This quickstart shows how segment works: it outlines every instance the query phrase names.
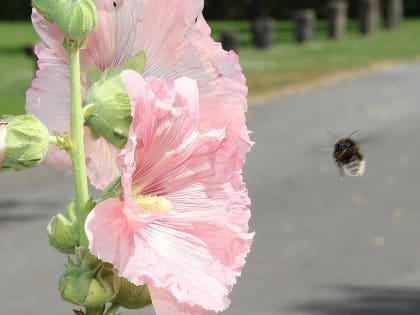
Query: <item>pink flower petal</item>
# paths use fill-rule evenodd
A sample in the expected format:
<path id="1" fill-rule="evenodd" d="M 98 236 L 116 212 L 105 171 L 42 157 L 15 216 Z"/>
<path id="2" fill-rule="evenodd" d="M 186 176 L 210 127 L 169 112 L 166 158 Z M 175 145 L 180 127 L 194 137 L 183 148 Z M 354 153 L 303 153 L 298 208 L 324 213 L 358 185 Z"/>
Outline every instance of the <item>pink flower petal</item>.
<path id="1" fill-rule="evenodd" d="M 130 235 L 123 243 L 133 244 L 133 251 L 124 258 L 126 265 L 112 261 L 113 257 L 105 243 L 96 243 L 96 232 L 88 224 L 90 245 L 93 254 L 110 258 L 109 262 L 119 266 L 119 274 L 137 285 L 146 284 L 164 294 L 163 302 L 172 296 L 177 302 L 157 306 L 161 311 L 178 309 L 187 312 L 196 307 L 200 310 L 223 311 L 229 304 L 228 295 L 240 274 L 254 234 L 248 232 L 249 208 L 250 204 L 246 189 L 241 178 L 237 162 L 232 157 L 232 152 L 225 142 L 225 130 L 215 129 L 199 134 L 198 93 L 196 82 L 187 78 L 159 81 L 154 79 L 144 80 L 142 76 L 132 71 L 123 71 L 122 76 L 131 100 L 133 121 L 129 131 L 129 141 L 120 154 L 120 160 L 123 168 L 122 185 L 124 192 L 121 196 L 123 203 L 119 205 L 121 214 L 126 217 L 125 225 L 130 227 Z M 164 197 L 171 206 L 163 212 L 144 213 L 135 199 L 146 195 Z M 113 233 L 111 228 L 102 222 L 95 229 L 103 228 L 101 234 Z M 101 210 L 106 213 L 111 211 L 100 205 L 93 211 L 99 215 Z"/>
<path id="2" fill-rule="evenodd" d="M 93 139 L 88 128 L 85 128 L 85 135 L 84 140 L 86 148 L 86 160 L 88 176 L 92 185 L 101 190 L 105 189 L 108 184 L 121 175 L 121 171 L 117 162 L 116 157 L 118 154 L 118 149 L 101 137 L 97 139 Z"/>
<path id="3" fill-rule="evenodd" d="M 86 221 L 86 233 L 89 240 L 95 240 L 89 242 L 89 250 L 103 261 L 112 262 L 114 266 L 122 273 L 127 265 L 129 257 L 134 253 L 134 245 L 133 232 L 127 219 L 121 210 L 124 205 L 120 200 L 115 198 L 106 200 L 95 207 L 89 214 Z"/>
<path id="4" fill-rule="evenodd" d="M 69 70 L 68 65 L 64 60 L 60 58 L 49 48 L 44 43 L 40 42 L 36 47 L 35 52 L 39 56 L 38 69 L 36 73 L 36 78 L 33 80 L 31 88 L 26 92 L 26 111 L 36 116 L 46 125 L 51 132 L 68 133 L 70 128 L 69 85 Z M 48 164 L 57 168 L 69 168 L 71 165 L 70 157 L 66 151 L 50 146 L 48 154 L 45 161 Z"/>
<path id="5" fill-rule="evenodd" d="M 124 0 L 104 1 L 96 0 L 95 3 L 97 7 L 98 19 L 97 25 L 93 31 L 89 34 L 87 49 L 83 50 L 81 57 L 85 65 L 94 65 L 103 71 L 108 68 L 118 66 L 137 52 L 141 50 L 136 43 L 141 35 L 139 28 L 141 24 L 143 13 L 143 0 Z"/>
<path id="6" fill-rule="evenodd" d="M 100 258 L 113 264 L 119 271 L 120 276 L 126 277 L 135 284 L 146 284 L 163 288 L 172 293 L 179 302 L 191 305 L 199 305 L 203 308 L 218 311 L 224 310 L 230 304 L 227 296 L 240 273 L 250 246 L 252 235 L 243 231 L 234 224 L 235 215 L 230 216 L 222 211 L 215 213 L 203 211 L 196 214 L 188 213 L 160 216 L 151 221 L 150 217 L 146 220 L 129 221 L 117 199 L 110 199 L 97 206 L 89 216 L 86 227 L 89 240 L 91 252 Z M 135 251 L 130 254 L 133 246 Z M 197 196 L 189 195 L 193 199 Z M 150 221 L 146 224 L 141 222 Z"/>
<path id="7" fill-rule="evenodd" d="M 194 209 L 195 204 L 187 205 L 174 197 L 168 196 L 174 206 L 173 212 L 167 215 L 159 215 L 152 221 L 148 218 L 149 224 L 140 217 L 134 222 L 123 215 L 123 205 L 118 199 L 110 199 L 98 205 L 89 216 L 86 226 L 91 252 L 100 258 L 113 264 L 119 270 L 119 274 L 136 284 L 149 284 L 169 291 L 179 302 L 191 305 L 199 305 L 205 309 L 220 311 L 225 309 L 229 303 L 227 296 L 245 262 L 245 257 L 249 250 L 253 235 L 244 231 L 236 225 L 237 217 L 242 214 L 233 211 L 226 213 L 223 208 L 216 211 L 213 202 L 217 203 L 217 197 L 205 200 L 205 194 L 192 191 L 186 191 L 185 199 L 199 200 L 200 207 Z M 120 242 L 122 246 L 120 250 L 116 242 Z M 248 210 L 244 209 L 246 217 Z"/>
<path id="8" fill-rule="evenodd" d="M 68 60 L 68 55 L 67 51 L 63 48 L 63 36 L 56 25 L 45 20 L 37 11 L 34 7 L 32 10 L 32 22 L 36 32 L 37 32 L 45 46 L 51 49 L 56 55 L 58 57 L 64 60 Z M 41 62 L 45 62 L 42 57 L 37 54 Z"/>
<path id="9" fill-rule="evenodd" d="M 150 294 L 152 299 L 153 305 L 156 315 L 215 315 L 217 312 L 205 310 L 198 306 L 190 306 L 189 304 L 183 303 L 178 302 L 169 292 L 162 289 L 155 288 L 149 287 Z"/>

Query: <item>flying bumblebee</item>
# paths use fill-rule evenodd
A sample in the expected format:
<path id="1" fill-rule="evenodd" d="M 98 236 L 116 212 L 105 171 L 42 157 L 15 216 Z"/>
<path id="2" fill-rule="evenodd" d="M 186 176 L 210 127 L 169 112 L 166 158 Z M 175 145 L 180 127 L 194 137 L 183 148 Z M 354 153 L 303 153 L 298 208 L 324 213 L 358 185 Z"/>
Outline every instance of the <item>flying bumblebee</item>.
<path id="1" fill-rule="evenodd" d="M 341 137 L 337 138 L 334 146 L 333 157 L 339 170 L 339 176 L 342 181 L 344 174 L 354 177 L 361 177 L 364 173 L 366 165 L 366 162 L 360 149 L 356 141 L 351 138 L 357 131 L 355 131 L 350 135 L 346 137 Z"/>

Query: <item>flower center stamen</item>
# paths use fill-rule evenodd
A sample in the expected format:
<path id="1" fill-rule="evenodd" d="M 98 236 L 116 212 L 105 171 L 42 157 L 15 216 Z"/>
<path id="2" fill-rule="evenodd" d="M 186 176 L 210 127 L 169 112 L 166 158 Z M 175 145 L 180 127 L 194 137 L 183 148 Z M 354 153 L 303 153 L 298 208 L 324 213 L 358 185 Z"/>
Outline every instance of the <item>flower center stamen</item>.
<path id="1" fill-rule="evenodd" d="M 137 204 L 140 208 L 140 212 L 146 214 L 166 214 L 170 212 L 172 204 L 169 200 L 165 198 L 160 196 L 148 195 L 138 195 L 134 197 Z"/>

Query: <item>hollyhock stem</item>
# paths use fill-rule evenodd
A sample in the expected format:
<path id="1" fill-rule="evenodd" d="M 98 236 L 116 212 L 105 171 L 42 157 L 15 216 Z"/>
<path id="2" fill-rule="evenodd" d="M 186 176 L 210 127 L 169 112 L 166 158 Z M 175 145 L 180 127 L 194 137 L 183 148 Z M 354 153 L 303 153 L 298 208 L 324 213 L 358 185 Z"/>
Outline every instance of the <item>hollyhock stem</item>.
<path id="1" fill-rule="evenodd" d="M 87 308 L 86 311 L 86 315 L 102 315 L 103 313 L 103 307 L 99 307 L 97 308 Z"/>
<path id="2" fill-rule="evenodd" d="M 85 157 L 83 137 L 83 124 L 82 101 L 81 93 L 80 70 L 80 64 L 79 49 L 74 50 L 69 50 L 70 72 L 71 107 L 71 130 L 72 146 L 70 151 L 72 160 L 76 197 L 77 213 L 79 225 L 80 237 L 80 246 L 87 246 L 88 243 L 84 229 L 84 226 L 87 214 L 85 208 L 87 202 L 89 197 L 85 161 Z"/>
<path id="3" fill-rule="evenodd" d="M 115 315 L 120 306 L 117 304 L 112 304 L 106 312 L 105 315 Z"/>

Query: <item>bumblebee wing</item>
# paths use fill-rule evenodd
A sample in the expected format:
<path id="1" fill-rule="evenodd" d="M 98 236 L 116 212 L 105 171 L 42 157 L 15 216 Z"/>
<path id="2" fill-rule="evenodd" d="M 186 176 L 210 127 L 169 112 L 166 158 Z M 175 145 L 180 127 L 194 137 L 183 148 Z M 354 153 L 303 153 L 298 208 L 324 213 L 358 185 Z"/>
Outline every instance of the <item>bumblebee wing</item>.
<path id="1" fill-rule="evenodd" d="M 352 138 L 355 141 L 360 145 L 369 145 L 369 146 L 378 144 L 378 143 L 382 142 L 385 136 L 385 134 L 383 133 L 376 133 L 372 134 L 368 134 L 363 136 L 357 137 L 357 135 Z"/>

